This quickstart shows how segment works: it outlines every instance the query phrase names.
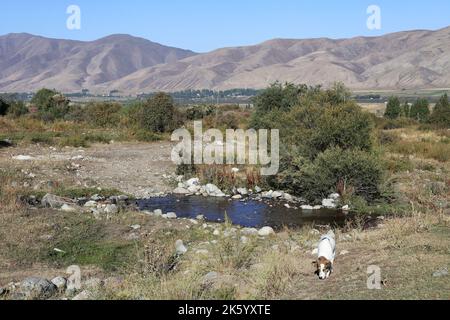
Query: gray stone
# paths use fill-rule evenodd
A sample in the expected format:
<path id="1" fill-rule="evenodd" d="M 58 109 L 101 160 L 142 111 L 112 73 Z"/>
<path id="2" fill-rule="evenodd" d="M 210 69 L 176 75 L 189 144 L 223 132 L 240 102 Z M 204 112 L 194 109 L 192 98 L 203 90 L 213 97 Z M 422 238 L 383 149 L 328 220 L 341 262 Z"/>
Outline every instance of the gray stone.
<path id="1" fill-rule="evenodd" d="M 172 212 L 170 212 L 164 215 L 164 217 L 168 219 L 176 219 L 177 217 L 176 213 Z"/>
<path id="2" fill-rule="evenodd" d="M 30 277 L 21 282 L 20 286 L 20 290 L 23 295 L 28 299 L 47 299 L 54 295 L 57 291 L 57 287 L 51 282 L 46 279 L 35 277 Z"/>
<path id="3" fill-rule="evenodd" d="M 157 209 L 153 211 L 153 214 L 156 216 L 162 216 L 163 213 L 161 209 Z"/>
<path id="4" fill-rule="evenodd" d="M 268 227 L 264 227 L 262 228 L 258 231 L 258 235 L 261 236 L 265 236 L 263 237 L 268 236 L 276 234 L 275 233 L 273 229 L 274 228 Z"/>
<path id="5" fill-rule="evenodd" d="M 336 208 L 336 204 L 334 199 L 323 199 L 322 202 L 322 206 L 330 209 L 335 208 Z"/>
<path id="6" fill-rule="evenodd" d="M 248 190 L 245 188 L 238 188 L 237 191 L 240 195 L 245 196 L 249 195 L 248 194 Z"/>
<path id="7" fill-rule="evenodd" d="M 63 277 L 57 277 L 51 280 L 51 282 L 55 285 L 59 292 L 60 291 L 64 291 L 66 288 L 67 283 L 67 279 Z"/>
<path id="8" fill-rule="evenodd" d="M 259 234 L 258 230 L 254 228 L 245 228 L 241 230 L 241 234 L 249 236 L 255 236 Z"/>
<path id="9" fill-rule="evenodd" d="M 448 273 L 448 268 L 444 268 L 442 269 L 437 271 L 433 273 L 433 277 L 443 277 L 448 276 L 449 272 Z"/>
<path id="10" fill-rule="evenodd" d="M 185 195 L 190 193 L 190 191 L 182 187 L 179 187 L 173 190 L 174 195 L 175 194 Z"/>
<path id="11" fill-rule="evenodd" d="M 263 191 L 262 190 L 260 187 L 256 186 L 255 187 L 254 189 L 255 193 L 259 193 Z"/>
<path id="12" fill-rule="evenodd" d="M 70 199 L 59 197 L 55 195 L 49 194 L 47 194 L 42 198 L 41 203 L 43 206 L 52 208 L 56 209 L 60 209 L 63 205 L 70 205 L 72 204 L 70 200 Z"/>
<path id="13" fill-rule="evenodd" d="M 97 206 L 97 202 L 95 201 L 91 201 L 93 200 L 86 202 L 84 205 L 84 207 L 91 208 L 96 208 Z"/>
<path id="14" fill-rule="evenodd" d="M 64 204 L 61 208 L 60 210 L 64 212 L 71 213 L 76 212 L 78 211 L 76 207 L 66 204 Z"/>
<path id="15" fill-rule="evenodd" d="M 205 189 L 206 193 L 210 196 L 217 197 L 225 197 L 225 195 L 218 187 L 213 184 L 207 184 L 205 187 Z"/>
<path id="16" fill-rule="evenodd" d="M 280 191 L 274 191 L 272 194 L 272 198 L 276 198 L 275 199 L 283 197 L 284 193 Z"/>
<path id="17" fill-rule="evenodd" d="M 177 240 L 175 244 L 176 253 L 179 255 L 181 255 L 185 254 L 188 250 L 183 243 L 183 241 L 181 240 Z"/>
<path id="18" fill-rule="evenodd" d="M 116 206 L 118 205 L 113 204 L 109 204 L 105 207 L 104 211 L 105 213 L 110 214 L 117 214 L 119 211 L 118 207 Z"/>
<path id="19" fill-rule="evenodd" d="M 217 272 L 213 271 L 205 275 L 202 280 L 203 285 L 208 285 L 218 280 L 219 276 L 219 274 Z"/>

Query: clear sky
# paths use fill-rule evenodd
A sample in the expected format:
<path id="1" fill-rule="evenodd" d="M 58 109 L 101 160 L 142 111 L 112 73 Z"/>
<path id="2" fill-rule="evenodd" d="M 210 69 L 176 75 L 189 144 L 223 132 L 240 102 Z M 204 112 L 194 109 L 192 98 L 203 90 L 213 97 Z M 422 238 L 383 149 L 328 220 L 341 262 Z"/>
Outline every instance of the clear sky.
<path id="1" fill-rule="evenodd" d="M 116 33 L 124 33 L 142 37 L 162 44 L 204 52 L 222 47 L 254 44 L 273 38 L 306 38 L 319 37 L 342 38 L 364 35 L 373 36 L 398 31 L 416 29 L 438 29 L 450 25 L 450 0 L 428 0 L 424 1 L 408 0 L 224 0 L 70 0 L 2 0 L 0 4 L 0 35 L 15 32 L 25 32 L 50 37 L 83 40 L 92 40 Z M 66 23 L 68 16 L 66 10 L 69 5 L 78 5 L 81 10 L 81 30 L 67 30 Z M 369 5 L 378 5 L 381 10 L 381 30 L 368 30 L 366 23 L 369 16 L 366 12 Z"/>

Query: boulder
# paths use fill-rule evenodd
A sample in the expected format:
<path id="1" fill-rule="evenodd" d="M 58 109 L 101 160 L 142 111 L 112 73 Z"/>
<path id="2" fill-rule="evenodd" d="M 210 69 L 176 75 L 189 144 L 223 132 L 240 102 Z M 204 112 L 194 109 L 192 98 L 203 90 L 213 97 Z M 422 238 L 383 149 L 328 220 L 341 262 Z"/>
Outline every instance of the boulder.
<path id="1" fill-rule="evenodd" d="M 26 299 L 34 299 L 38 300 L 43 299 L 48 299 L 56 293 L 57 289 L 56 285 L 46 279 L 37 277 L 29 277 L 22 281 L 20 285 L 20 292 L 24 295 Z"/>
<path id="2" fill-rule="evenodd" d="M 71 213 L 76 212 L 78 211 L 76 207 L 66 204 L 64 204 L 61 208 L 60 210 L 64 212 Z"/>
<path id="3" fill-rule="evenodd" d="M 190 191 L 182 187 L 179 187 L 173 190 L 174 195 L 175 194 L 185 195 L 190 193 Z"/>
<path id="4" fill-rule="evenodd" d="M 176 253 L 179 255 L 181 255 L 185 254 L 188 250 L 185 245 L 184 245 L 182 240 L 177 240 L 175 244 Z"/>
<path id="5" fill-rule="evenodd" d="M 52 208 L 56 209 L 60 209 L 64 205 L 69 205 L 73 204 L 71 200 L 72 199 L 65 198 L 50 194 L 47 194 L 42 198 L 41 203 L 43 206 Z"/>
<path id="6" fill-rule="evenodd" d="M 258 230 L 254 228 L 245 228 L 241 230 L 241 234 L 249 236 L 255 236 L 259 234 Z"/>
<path id="7" fill-rule="evenodd" d="M 60 292 L 65 290 L 67 285 L 67 279 L 63 277 L 55 277 L 55 278 L 50 281 L 56 286 L 56 287 L 59 292 L 60 290 Z"/>
<path id="8" fill-rule="evenodd" d="M 206 193 L 210 196 L 217 197 L 225 197 L 225 195 L 218 187 L 213 184 L 207 184 L 205 187 L 205 189 Z"/>
<path id="9" fill-rule="evenodd" d="M 105 206 L 104 212 L 107 214 L 116 214 L 120 211 L 119 210 L 117 206 L 118 205 L 113 204 L 109 204 Z"/>
<path id="10" fill-rule="evenodd" d="M 245 196 L 249 195 L 248 194 L 248 190 L 245 188 L 238 188 L 237 191 L 240 195 Z"/>
<path id="11" fill-rule="evenodd" d="M 337 206 L 334 199 L 323 199 L 322 202 L 322 206 L 329 209 L 333 209 L 337 207 Z"/>
<path id="12" fill-rule="evenodd" d="M 273 229 L 274 228 L 268 227 L 264 227 L 262 228 L 258 231 L 258 235 L 261 236 L 265 237 L 267 236 L 274 235 L 275 233 Z"/>
<path id="13" fill-rule="evenodd" d="M 170 212 L 164 215 L 163 216 L 168 219 L 176 219 L 177 217 L 176 213 L 172 212 Z"/>

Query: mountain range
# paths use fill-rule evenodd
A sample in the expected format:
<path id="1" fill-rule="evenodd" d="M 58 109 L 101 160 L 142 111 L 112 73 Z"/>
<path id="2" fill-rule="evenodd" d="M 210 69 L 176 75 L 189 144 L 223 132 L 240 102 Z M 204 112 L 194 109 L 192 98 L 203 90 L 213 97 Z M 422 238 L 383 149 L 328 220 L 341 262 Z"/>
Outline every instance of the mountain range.
<path id="1" fill-rule="evenodd" d="M 129 94 L 157 91 L 178 91 L 188 89 L 208 89 L 221 90 L 237 88 L 263 88 L 275 81 L 327 85 L 340 80 L 353 90 L 380 89 L 421 89 L 450 87 L 450 27 L 434 31 L 420 30 L 400 32 L 377 37 L 359 37 L 348 39 L 331 39 L 325 38 L 298 40 L 294 39 L 274 39 L 256 45 L 225 48 L 203 53 L 165 46 L 148 40 L 127 35 L 113 35 L 94 41 L 81 41 L 52 39 L 23 33 L 0 36 L 0 92 L 23 92 L 34 91 L 44 87 L 66 92 L 78 92 L 85 88 L 96 93 L 104 93 L 114 90 Z"/>

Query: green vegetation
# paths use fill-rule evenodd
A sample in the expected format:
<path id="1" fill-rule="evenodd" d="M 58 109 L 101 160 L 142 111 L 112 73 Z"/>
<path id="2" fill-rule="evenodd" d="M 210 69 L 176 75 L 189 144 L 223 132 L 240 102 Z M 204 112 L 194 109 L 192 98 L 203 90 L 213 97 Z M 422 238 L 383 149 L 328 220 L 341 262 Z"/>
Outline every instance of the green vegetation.
<path id="1" fill-rule="evenodd" d="M 319 201 L 331 193 L 338 191 L 365 197 L 368 200 L 374 200 L 380 195 L 379 188 L 382 179 L 382 172 L 373 149 L 374 124 L 370 115 L 362 111 L 358 105 L 350 99 L 350 92 L 343 85 L 339 84 L 328 90 L 324 90 L 319 87 L 296 86 L 292 84 L 281 85 L 277 83 L 272 86 L 255 99 L 255 112 L 250 125 L 259 128 L 267 128 L 280 129 L 282 145 L 281 162 L 281 167 L 278 175 L 269 179 L 269 184 L 276 188 L 287 190 L 312 202 Z"/>
<path id="2" fill-rule="evenodd" d="M 391 119 L 395 119 L 399 117 L 402 113 L 402 109 L 400 101 L 398 97 L 390 97 L 388 102 L 387 105 L 384 117 Z"/>
<path id="3" fill-rule="evenodd" d="M 439 127 L 443 127 L 450 128 L 450 105 L 447 93 L 440 98 L 435 107 L 432 114 L 429 122 Z"/>

